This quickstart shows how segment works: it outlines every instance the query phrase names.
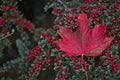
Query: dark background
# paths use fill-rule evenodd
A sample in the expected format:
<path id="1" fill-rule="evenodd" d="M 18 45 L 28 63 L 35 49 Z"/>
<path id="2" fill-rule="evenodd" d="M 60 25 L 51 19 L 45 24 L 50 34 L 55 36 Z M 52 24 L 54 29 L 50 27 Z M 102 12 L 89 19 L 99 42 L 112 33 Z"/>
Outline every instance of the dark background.
<path id="1" fill-rule="evenodd" d="M 23 1 L 18 4 L 18 8 L 24 16 L 26 18 L 32 22 L 36 27 L 39 27 L 48 28 L 53 26 L 53 23 L 52 23 L 54 20 L 54 16 L 50 13 L 52 12 L 52 8 L 51 8 L 47 10 L 49 11 L 45 12 L 44 8 L 47 3 L 51 1 L 48 0 L 25 0 Z"/>

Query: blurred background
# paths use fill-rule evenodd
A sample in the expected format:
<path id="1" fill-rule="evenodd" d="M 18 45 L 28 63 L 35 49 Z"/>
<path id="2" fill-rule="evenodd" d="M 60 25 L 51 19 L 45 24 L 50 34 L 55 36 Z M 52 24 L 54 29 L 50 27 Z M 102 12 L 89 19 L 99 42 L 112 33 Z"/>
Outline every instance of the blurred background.
<path id="1" fill-rule="evenodd" d="M 49 1 L 50 0 L 24 0 L 20 2 L 19 2 L 17 6 L 19 11 L 21 12 L 26 19 L 35 25 L 35 29 L 36 28 L 40 27 L 46 29 L 52 27 L 53 25 L 54 20 L 55 16 L 51 14 L 52 10 L 52 8 L 51 8 L 45 12 L 44 8 L 45 6 Z M 12 42 L 12 43 L 11 47 L 6 46 L 6 48 L 5 46 L 3 50 L 1 45 L 0 47 L 2 51 L 1 50 L 0 52 L 3 52 L 0 54 L 2 54 L 0 58 L 0 66 L 2 66 L 2 64 L 12 59 L 14 59 L 19 56 L 18 52 L 18 48 L 16 46 L 15 42 L 12 41 L 16 41 L 13 39 L 17 39 L 19 37 L 19 33 L 15 32 L 17 33 L 13 35 L 10 37 L 10 39 Z M 2 4 L 1 0 L 0 2 L 0 6 Z M 0 11 L 0 16 L 2 16 L 2 14 Z"/>
<path id="2" fill-rule="evenodd" d="M 45 6 L 49 1 L 50 0 L 34 0 L 36 1 L 32 0 L 27 0 L 20 2 L 18 5 L 18 9 L 23 13 L 24 17 L 31 21 L 36 27 L 40 27 L 47 28 L 52 27 L 53 23 L 52 23 L 54 19 L 54 17 L 51 13 L 52 9 L 51 7 L 48 11 L 45 12 L 44 8 Z"/>

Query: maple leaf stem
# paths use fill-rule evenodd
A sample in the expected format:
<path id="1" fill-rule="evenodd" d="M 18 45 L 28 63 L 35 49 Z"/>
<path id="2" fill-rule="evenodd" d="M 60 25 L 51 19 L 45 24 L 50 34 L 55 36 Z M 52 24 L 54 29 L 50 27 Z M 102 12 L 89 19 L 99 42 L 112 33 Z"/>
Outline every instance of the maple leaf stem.
<path id="1" fill-rule="evenodd" d="M 85 70 L 86 78 L 86 80 L 88 80 L 88 74 L 87 70 Z"/>
<path id="2" fill-rule="evenodd" d="M 82 61 L 81 59 L 82 65 L 84 63 L 83 59 L 84 61 L 84 55 L 83 54 L 81 55 Z"/>
<path id="3" fill-rule="evenodd" d="M 82 58 L 81 62 L 84 66 L 84 55 L 82 53 L 81 58 Z M 87 80 L 88 80 L 88 74 L 87 70 L 83 70 L 85 71 L 86 79 Z M 83 67 L 82 66 L 82 68 L 83 68 Z"/>

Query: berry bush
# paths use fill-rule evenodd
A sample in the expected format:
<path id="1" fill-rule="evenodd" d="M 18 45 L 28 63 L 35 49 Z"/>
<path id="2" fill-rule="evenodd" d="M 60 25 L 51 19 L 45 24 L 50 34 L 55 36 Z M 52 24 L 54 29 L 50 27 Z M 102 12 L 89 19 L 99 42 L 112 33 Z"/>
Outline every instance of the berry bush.
<path id="1" fill-rule="evenodd" d="M 21 0 L 1 0 L 0 3 L 1 4 L 0 11 L 0 68 L 0 79 L 3 80 L 120 80 L 120 0 L 49 0 L 44 9 L 46 13 L 49 9 L 53 9 L 52 10 L 51 14 L 55 15 L 53 23 L 54 24 L 51 28 L 47 29 L 42 28 L 33 24 L 28 20 L 26 19 L 17 6 L 19 2 L 25 2 Z M 46 27 L 45 25 L 41 27 Z"/>

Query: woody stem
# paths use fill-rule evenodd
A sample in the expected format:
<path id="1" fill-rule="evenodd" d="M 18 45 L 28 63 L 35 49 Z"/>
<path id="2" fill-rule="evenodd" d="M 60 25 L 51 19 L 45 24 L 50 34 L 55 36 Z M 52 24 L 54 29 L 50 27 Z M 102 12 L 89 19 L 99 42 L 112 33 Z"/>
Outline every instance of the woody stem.
<path id="1" fill-rule="evenodd" d="M 60 0 L 56 0 L 63 5 L 66 10 L 69 8 Z"/>
<path id="2" fill-rule="evenodd" d="M 0 37 L 0 40 L 2 40 L 8 37 L 13 35 L 14 32 L 13 32 L 9 34 L 5 36 L 4 35 L 1 39 Z"/>

